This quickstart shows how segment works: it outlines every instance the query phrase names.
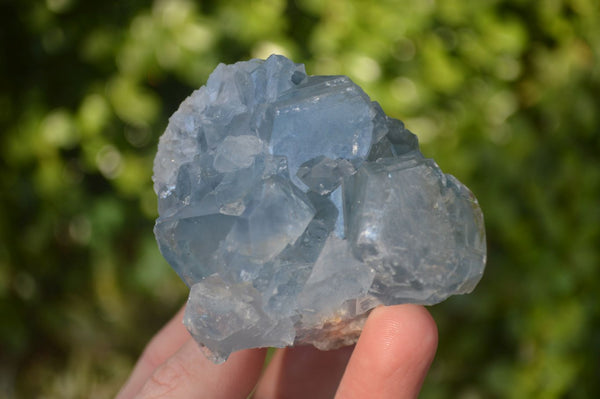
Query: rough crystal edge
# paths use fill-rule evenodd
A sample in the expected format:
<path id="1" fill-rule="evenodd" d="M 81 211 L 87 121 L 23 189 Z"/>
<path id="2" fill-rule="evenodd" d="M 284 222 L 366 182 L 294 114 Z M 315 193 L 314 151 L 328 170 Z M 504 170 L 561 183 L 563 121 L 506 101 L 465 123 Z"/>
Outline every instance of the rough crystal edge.
<path id="1" fill-rule="evenodd" d="M 321 322 L 319 330 L 314 325 L 305 327 L 296 324 L 296 337 L 293 345 L 311 344 L 321 349 L 330 349 L 354 343 L 358 338 L 363 325 L 370 312 L 378 304 L 373 304 L 372 308 L 368 305 L 366 310 L 352 318 L 344 320 L 333 317 Z M 486 257 L 485 232 L 482 212 L 475 197 L 467 187 L 450 175 L 444 175 L 448 180 L 452 180 L 464 196 L 471 201 L 476 224 L 480 229 L 479 233 L 483 244 L 483 258 L 483 264 L 485 265 Z M 449 296 L 454 294 L 471 292 L 479 281 L 483 273 L 483 268 L 478 275 L 474 275 L 461 286 L 460 292 L 454 292 L 430 304 L 441 302 Z M 229 354 L 210 351 L 200 340 L 201 338 L 192 333 L 202 348 L 204 353 L 212 360 L 219 363 L 225 361 Z M 408 146 L 408 151 L 404 148 L 392 148 L 393 157 L 413 151 L 420 154 L 417 143 L 416 149 L 412 149 L 412 145 Z M 387 139 L 387 132 L 379 132 L 378 139 L 374 135 L 371 150 L 382 139 Z M 401 133 L 406 136 L 411 135 L 417 138 L 404 127 L 403 122 L 399 121 Z M 331 334 L 332 340 L 323 344 L 321 334 Z M 157 189 L 157 179 L 153 176 L 157 193 L 161 190 Z M 383 115 L 387 121 L 393 120 L 384 114 Z M 220 63 L 219 67 L 230 67 Z M 342 332 L 347 333 L 348 337 L 343 337 Z M 297 77 L 298 82 L 305 78 Z M 168 192 L 171 188 L 163 186 Z"/>

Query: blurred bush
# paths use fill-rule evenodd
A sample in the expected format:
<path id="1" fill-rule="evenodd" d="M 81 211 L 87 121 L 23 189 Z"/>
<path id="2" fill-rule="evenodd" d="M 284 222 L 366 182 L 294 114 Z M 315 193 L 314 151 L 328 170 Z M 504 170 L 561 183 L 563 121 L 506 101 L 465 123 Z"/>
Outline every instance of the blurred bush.
<path id="1" fill-rule="evenodd" d="M 0 85 L 0 206 L 0 397 L 94 398 L 114 396 L 148 338 L 183 302 L 187 291 L 160 255 L 151 232 L 157 207 L 151 183 L 151 168 L 157 142 L 169 116 L 192 90 L 200 86 L 217 64 L 281 53 L 306 64 L 310 74 L 348 74 L 393 116 L 403 119 L 420 138 L 425 154 L 470 186 L 479 199 L 486 217 L 489 251 L 488 269 L 477 291 L 431 308 L 440 328 L 440 350 L 422 394 L 424 398 L 562 397 L 583 398 L 600 396 L 598 364 L 600 357 L 600 249 L 600 6 L 595 0 L 497 0 L 474 2 L 447 0 L 382 1 L 254 0 L 203 1 L 171 0 L 108 2 L 86 2 L 78 0 L 0 2 L 1 40 Z"/>

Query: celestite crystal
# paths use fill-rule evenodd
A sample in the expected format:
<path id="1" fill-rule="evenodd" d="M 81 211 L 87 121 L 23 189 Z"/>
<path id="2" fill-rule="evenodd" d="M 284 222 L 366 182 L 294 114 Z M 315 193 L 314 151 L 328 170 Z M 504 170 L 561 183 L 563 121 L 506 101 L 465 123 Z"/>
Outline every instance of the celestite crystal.
<path id="1" fill-rule="evenodd" d="M 474 195 L 454 177 L 443 173 L 434 161 L 423 157 L 419 150 L 417 138 L 398 120 L 391 118 L 346 76 L 307 76 L 304 67 L 276 54 L 266 59 L 218 66 L 204 85 L 179 106 L 160 141 L 154 165 L 154 186 L 159 198 L 159 215 L 154 230 L 162 254 L 191 289 L 183 323 L 214 362 L 223 362 L 231 352 L 245 348 L 310 344 L 324 350 L 355 343 L 369 311 L 377 306 L 403 303 L 436 304 L 451 295 L 471 292 L 483 274 L 486 252 L 483 216 Z"/>

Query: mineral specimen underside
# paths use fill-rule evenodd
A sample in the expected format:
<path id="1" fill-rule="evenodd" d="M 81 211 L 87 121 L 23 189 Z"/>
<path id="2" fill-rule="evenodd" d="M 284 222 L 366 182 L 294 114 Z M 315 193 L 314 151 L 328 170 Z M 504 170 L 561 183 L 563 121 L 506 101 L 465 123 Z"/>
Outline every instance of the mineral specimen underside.
<path id="1" fill-rule="evenodd" d="M 311 344 L 323 350 L 355 343 L 368 311 L 377 306 L 403 303 L 436 304 L 451 295 L 471 292 L 483 274 L 486 252 L 483 217 L 475 198 L 459 180 L 442 172 L 435 162 L 420 154 L 417 138 L 398 120 L 391 118 L 346 76 L 307 76 L 304 67 L 278 55 L 265 59 L 218 66 L 205 85 L 188 97 L 174 114 L 160 142 L 154 165 L 155 190 L 159 197 L 159 214 L 154 231 L 162 254 L 191 289 L 183 323 L 214 362 L 224 361 L 230 353 L 243 348 Z"/>

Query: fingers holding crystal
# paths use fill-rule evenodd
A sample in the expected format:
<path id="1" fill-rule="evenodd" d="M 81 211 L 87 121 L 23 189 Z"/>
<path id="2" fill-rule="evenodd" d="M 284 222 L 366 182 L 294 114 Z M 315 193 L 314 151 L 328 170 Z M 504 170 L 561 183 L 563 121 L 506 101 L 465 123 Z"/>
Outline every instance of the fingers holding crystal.
<path id="1" fill-rule="evenodd" d="M 233 398 L 237 397 L 244 398 L 250 393 L 258 380 L 266 352 L 261 349 L 240 351 L 233 355 L 226 364 L 218 366 L 206 358 L 201 349 L 194 341 L 183 324 L 184 308 L 182 308 L 150 341 L 136 365 L 130 377 L 117 396 L 116 399 L 145 398 Z"/>
<path id="2" fill-rule="evenodd" d="M 432 317 L 424 307 L 415 305 L 399 305 L 388 307 L 380 307 L 373 310 L 366 323 L 361 336 L 351 357 L 335 399 L 398 398 L 416 398 L 430 365 L 433 360 L 437 346 L 437 327 Z"/>
<path id="3" fill-rule="evenodd" d="M 154 337 L 147 346 L 137 363 L 130 377 L 119 393 L 116 399 L 125 399 L 133 397 L 157 367 L 178 351 L 183 344 L 190 339 L 190 335 L 182 323 L 182 319 L 185 308 L 181 308 L 175 315 Z"/>
<path id="4" fill-rule="evenodd" d="M 266 351 L 262 349 L 241 350 L 232 355 L 228 361 L 217 366 L 203 355 L 199 346 L 190 338 L 179 350 L 156 369 L 146 381 L 135 398 L 142 399 L 174 398 L 181 399 L 192 398 L 196 399 L 209 398 L 213 399 L 224 398 L 246 398 L 252 391 L 260 375 Z"/>
<path id="5" fill-rule="evenodd" d="M 347 347 L 331 351 L 322 351 L 310 346 L 300 346 L 276 351 L 260 382 L 252 399 L 286 398 L 291 399 L 301 399 L 305 398 L 318 399 L 327 399 L 332 398 L 339 384 L 349 358 L 352 353 L 353 347 Z"/>

